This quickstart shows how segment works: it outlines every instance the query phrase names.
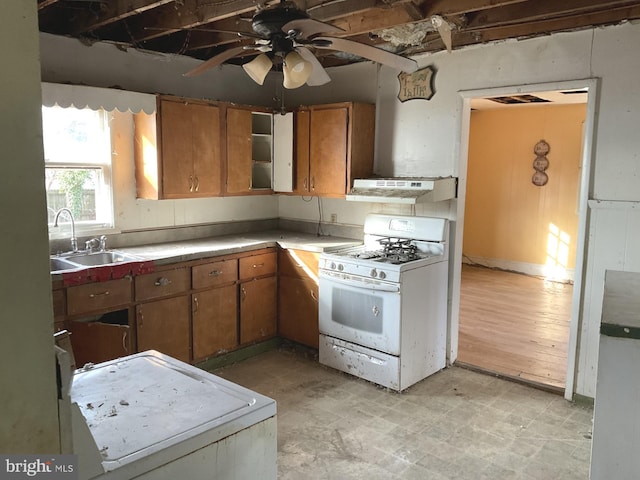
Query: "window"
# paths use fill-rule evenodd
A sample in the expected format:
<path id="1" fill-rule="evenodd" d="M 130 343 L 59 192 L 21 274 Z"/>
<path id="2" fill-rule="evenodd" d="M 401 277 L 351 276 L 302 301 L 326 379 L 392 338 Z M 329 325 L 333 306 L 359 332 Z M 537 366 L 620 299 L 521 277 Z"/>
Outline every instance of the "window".
<path id="1" fill-rule="evenodd" d="M 78 232 L 91 233 L 113 227 L 113 210 L 111 186 L 111 151 L 110 132 L 107 112 L 100 110 L 54 107 L 42 107 L 43 124 L 43 136 L 45 163 L 45 174 L 49 227 L 53 225 L 55 214 L 61 208 L 66 207 L 72 211 Z M 58 232 L 51 231 L 52 236 L 58 236 Z M 64 216 L 61 221 L 69 222 L 68 218 Z M 59 235 L 68 235 L 66 231 Z"/>

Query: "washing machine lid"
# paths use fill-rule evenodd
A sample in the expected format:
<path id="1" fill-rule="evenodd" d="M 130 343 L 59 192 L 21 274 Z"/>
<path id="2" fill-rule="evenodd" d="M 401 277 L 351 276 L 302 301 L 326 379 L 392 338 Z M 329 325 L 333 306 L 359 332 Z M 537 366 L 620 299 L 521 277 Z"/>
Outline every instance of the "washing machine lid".
<path id="1" fill-rule="evenodd" d="M 71 401 L 78 404 L 103 459 L 104 470 L 108 471 L 190 440 L 193 448 L 200 448 L 275 415 L 276 405 L 274 400 L 187 364 L 155 351 L 144 352 L 75 371 L 71 392 Z"/>

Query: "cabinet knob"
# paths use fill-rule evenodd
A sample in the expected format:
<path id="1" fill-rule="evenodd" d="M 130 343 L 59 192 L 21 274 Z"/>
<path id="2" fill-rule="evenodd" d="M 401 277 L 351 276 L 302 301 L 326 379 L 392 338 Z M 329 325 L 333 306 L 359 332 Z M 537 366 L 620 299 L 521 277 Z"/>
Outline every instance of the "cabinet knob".
<path id="1" fill-rule="evenodd" d="M 253 268 L 255 268 L 264 267 L 264 263 L 261 263 L 257 264 L 253 264 Z"/>
<path id="2" fill-rule="evenodd" d="M 315 300 L 317 303 L 318 299 L 318 298 L 316 294 L 313 290 L 310 290 L 310 294 L 314 301 Z"/>
<path id="3" fill-rule="evenodd" d="M 194 296 L 193 300 L 194 302 L 194 308 L 193 312 L 194 314 L 198 312 L 199 306 L 199 304 L 197 296 Z"/>
<path id="4" fill-rule="evenodd" d="M 243 302 L 246 298 L 246 289 L 243 287 L 241 287 L 242 300 Z"/>
<path id="5" fill-rule="evenodd" d="M 192 192 L 193 192 L 194 183 L 193 182 L 193 176 L 189 176 L 189 191 Z"/>
<path id="6" fill-rule="evenodd" d="M 223 272 L 218 270 L 214 270 L 208 273 L 209 276 L 216 277 L 222 274 Z"/>
<path id="7" fill-rule="evenodd" d="M 159 277 L 154 283 L 155 286 L 167 286 L 171 284 L 172 283 L 171 280 L 165 277 Z"/>
<path id="8" fill-rule="evenodd" d="M 195 192 L 198 192 L 199 188 L 199 179 L 196 175 L 194 178 L 195 178 L 194 183 L 195 181 L 195 188 L 194 186 Z"/>

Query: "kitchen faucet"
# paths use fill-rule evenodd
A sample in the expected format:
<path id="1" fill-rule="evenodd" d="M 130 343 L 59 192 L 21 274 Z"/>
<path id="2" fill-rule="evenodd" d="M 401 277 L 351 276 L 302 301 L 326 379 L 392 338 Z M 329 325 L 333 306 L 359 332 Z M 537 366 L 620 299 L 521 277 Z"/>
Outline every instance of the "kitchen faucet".
<path id="1" fill-rule="evenodd" d="M 75 224 L 73 215 L 70 209 L 63 207 L 58 210 L 55 215 L 54 222 L 54 227 L 58 227 L 58 219 L 61 213 L 66 212 L 70 218 L 71 224 L 71 237 L 70 239 L 72 252 L 78 252 L 77 244 L 77 240 L 75 234 Z"/>

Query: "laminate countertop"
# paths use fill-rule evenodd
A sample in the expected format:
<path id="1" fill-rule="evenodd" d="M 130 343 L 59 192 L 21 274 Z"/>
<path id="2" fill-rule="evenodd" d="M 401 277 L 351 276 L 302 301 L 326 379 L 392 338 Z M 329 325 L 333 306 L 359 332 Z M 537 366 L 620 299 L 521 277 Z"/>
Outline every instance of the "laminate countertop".
<path id="1" fill-rule="evenodd" d="M 237 234 L 163 243 L 136 246 L 112 249 L 134 255 L 144 262 L 152 261 L 156 265 L 161 265 L 249 251 L 270 247 L 278 246 L 288 249 L 297 249 L 315 252 L 325 252 L 360 245 L 362 241 L 341 237 L 323 236 L 283 230 L 275 230 L 256 233 Z"/>

